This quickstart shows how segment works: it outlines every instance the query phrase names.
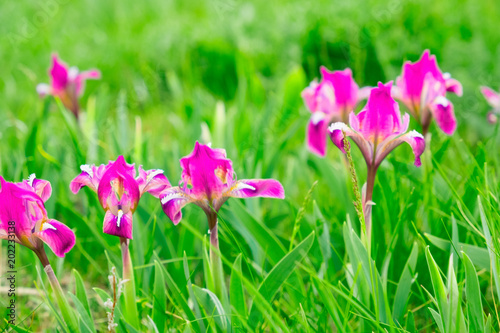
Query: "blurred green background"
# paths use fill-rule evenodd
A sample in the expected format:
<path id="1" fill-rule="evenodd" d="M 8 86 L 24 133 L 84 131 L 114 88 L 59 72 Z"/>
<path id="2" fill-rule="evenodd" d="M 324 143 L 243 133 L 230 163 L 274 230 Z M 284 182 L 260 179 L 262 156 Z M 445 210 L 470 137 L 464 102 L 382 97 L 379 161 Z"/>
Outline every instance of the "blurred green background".
<path id="1" fill-rule="evenodd" d="M 119 262 L 118 239 L 101 233 L 103 213 L 90 192 L 73 196 L 68 189 L 70 180 L 79 173 L 79 162 L 102 164 L 123 154 L 129 162 L 163 170 L 173 185 L 180 180 L 179 158 L 191 152 L 195 141 L 212 142 L 214 147 L 225 148 L 239 178 L 276 178 L 283 182 L 287 197 L 284 201 L 265 199 L 241 201 L 253 217 L 263 223 L 287 249 L 296 214 L 315 179 L 320 182 L 312 195 L 325 219 L 333 252 L 327 280 L 336 281 L 342 268 L 344 245 L 341 230 L 347 214 L 355 219 L 351 186 L 340 152 L 330 142 L 326 159 L 321 159 L 306 151 L 305 130 L 309 115 L 299 94 L 319 73 L 320 64 L 332 69 L 351 67 L 359 87 L 396 79 L 405 60 L 417 60 L 426 48 L 436 55 L 440 68 L 464 84 L 464 97 L 452 96 L 459 128 L 451 139 L 432 126 L 431 160 L 419 170 L 412 165 L 412 152 L 406 145 L 395 150 L 379 170 L 374 197 L 377 204 L 374 209 L 374 257 L 380 267 L 388 253 L 397 252 L 389 271 L 390 278 L 398 279 L 414 241 L 422 241 L 424 231 L 447 239 L 452 212 L 459 221 L 462 241 L 483 244 L 460 219 L 459 197 L 472 217 L 477 216 L 477 195 L 497 191 L 498 149 L 497 128 L 485 121 L 489 108 L 479 92 L 479 85 L 500 86 L 500 32 L 498 25 L 500 2 L 492 0 L 476 1 L 250 1 L 222 0 L 200 1 L 121 0 L 97 1 L 50 0 L 46 1 L 3 1 L 0 8 L 0 175 L 17 182 L 33 173 L 52 182 L 54 194 L 47 204 L 49 213 L 75 229 L 79 243 L 64 262 L 51 257 L 62 276 L 75 266 L 91 285 L 106 288 L 108 269 L 104 248 L 109 249 L 111 261 Z M 150 264 L 153 250 L 163 259 L 201 256 L 201 241 L 183 225 L 188 223 L 204 234 L 207 228 L 203 215 L 197 206 L 184 208 L 184 221 L 175 228 L 163 213 L 157 200 L 145 195 L 136 216 L 133 245 L 135 266 Z M 35 91 L 37 83 L 50 81 L 47 72 L 54 51 L 68 64 L 82 70 L 97 68 L 103 73 L 100 81 L 88 81 L 80 104 L 87 111 L 81 122 L 77 140 L 83 155 L 77 156 L 63 116 L 52 99 L 40 100 Z M 221 212 L 228 221 L 221 228 L 221 248 L 231 261 L 242 250 L 266 271 L 274 263 L 265 250 L 251 243 L 255 237 L 237 226 L 245 223 L 239 201 L 234 199 Z M 26 272 L 26 285 L 31 287 L 37 273 L 31 266 L 31 254 L 19 249 Z M 151 278 L 151 267 L 138 270 L 140 288 L 146 302 Z M 419 284 L 430 284 L 422 250 L 418 262 Z M 364 161 L 355 147 L 353 153 L 361 184 L 365 181 Z M 179 281 L 183 279 L 182 262 L 167 265 Z M 432 324 L 425 306 L 416 316 L 423 326 Z M 428 301 L 423 293 L 409 299 L 415 308 Z M 40 302 L 36 298 L 20 310 L 25 317 Z M 192 259 L 197 284 L 202 284 L 200 263 Z M 449 254 L 436 250 L 435 259 L 445 264 Z M 494 167 L 488 184 L 483 167 L 486 163 Z M 305 237 L 315 224 L 303 224 L 300 234 Z M 318 261 L 311 251 L 311 263 Z M 309 208 L 308 221 L 313 219 Z"/>

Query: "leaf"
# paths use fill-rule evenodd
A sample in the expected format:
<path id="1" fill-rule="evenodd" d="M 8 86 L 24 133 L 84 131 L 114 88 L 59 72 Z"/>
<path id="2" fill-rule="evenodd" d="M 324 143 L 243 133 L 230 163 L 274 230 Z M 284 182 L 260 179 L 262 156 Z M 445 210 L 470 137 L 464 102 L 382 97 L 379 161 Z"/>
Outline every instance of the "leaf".
<path id="1" fill-rule="evenodd" d="M 162 266 L 162 269 L 166 283 L 173 297 L 176 301 L 175 305 L 177 309 L 180 305 L 180 308 L 186 316 L 186 321 L 195 321 L 195 316 L 188 304 L 186 299 L 177 285 L 173 279 L 164 266 Z M 200 328 L 199 325 L 198 323 L 198 328 Z"/>
<path id="2" fill-rule="evenodd" d="M 68 294 L 72 300 L 75 305 L 77 313 L 80 318 L 80 327 L 84 327 L 86 331 L 91 332 L 96 332 L 94 325 L 94 323 L 90 316 L 87 312 L 84 305 L 82 303 L 79 299 L 78 297 L 71 293 L 68 293 Z"/>
<path id="3" fill-rule="evenodd" d="M 88 301 L 88 299 L 83 281 L 81 276 L 77 270 L 73 268 L 73 273 L 75 281 L 75 290 L 76 296 L 81 303 L 84 308 L 91 319 L 92 319 L 92 317 Z"/>
<path id="4" fill-rule="evenodd" d="M 476 271 L 469 257 L 462 251 L 462 256 L 465 267 L 466 280 L 465 282 L 467 305 L 467 310 L 469 326 L 469 332 L 484 332 L 484 328 L 483 309 L 481 299 L 481 292 L 477 276 Z"/>
<path id="5" fill-rule="evenodd" d="M 410 333 L 417 333 L 417 331 L 415 325 L 415 321 L 414 316 L 412 311 L 408 311 L 406 320 L 405 329 Z"/>
<path id="6" fill-rule="evenodd" d="M 478 196 L 478 201 L 481 220 L 483 229 L 484 237 L 485 237 L 488 250 L 491 270 L 495 283 L 497 293 L 497 297 L 500 297 L 500 286 L 498 266 L 498 259 L 495 252 L 492 250 L 494 249 L 491 234 L 488 225 L 488 221 L 485 214 L 480 198 Z"/>
<path id="7" fill-rule="evenodd" d="M 166 286 L 164 277 L 160 263 L 156 259 L 154 263 L 155 267 L 155 274 L 153 294 L 154 299 L 153 302 L 153 307 L 152 318 L 157 328 L 162 331 L 165 329 L 166 309 L 166 293 L 165 288 Z"/>
<path id="8" fill-rule="evenodd" d="M 418 255 L 418 244 L 415 242 L 409 257 L 405 265 L 402 273 L 395 293 L 393 309 L 393 318 L 396 322 L 402 319 L 407 302 L 414 276 Z"/>
<path id="9" fill-rule="evenodd" d="M 232 267 L 232 271 L 230 281 L 230 301 L 232 306 L 241 317 L 246 318 L 247 314 L 247 310 L 246 305 L 244 293 L 243 286 L 240 276 L 242 272 L 241 264 L 242 256 L 241 252 L 236 258 Z"/>
<path id="10" fill-rule="evenodd" d="M 429 312 L 430 310 L 432 317 L 433 315 L 434 320 L 436 323 L 440 332 L 443 333 L 445 333 L 443 326 L 442 320 L 441 317 L 434 309 L 430 308 L 429 307 Z"/>
<path id="11" fill-rule="evenodd" d="M 184 272 L 187 284 L 188 291 L 190 299 L 193 301 L 194 313 L 196 315 L 197 321 L 200 326 L 201 333 L 206 331 L 205 326 L 204 319 L 201 313 L 199 305 L 197 301 L 194 293 L 190 276 L 188 261 L 187 258 L 186 253 L 184 250 L 183 259 Z"/>
<path id="12" fill-rule="evenodd" d="M 490 264 L 488 252 L 487 248 L 482 248 L 477 246 L 471 245 L 464 243 L 458 243 L 458 249 L 460 249 L 467 253 L 474 264 L 480 268 L 490 271 Z M 427 239 L 435 246 L 444 251 L 453 251 L 451 243 L 449 240 L 444 239 L 428 234 L 424 234 Z"/>
<path id="13" fill-rule="evenodd" d="M 276 263 L 286 254 L 286 250 L 284 246 L 269 228 L 263 223 L 255 219 L 253 215 L 249 213 L 246 207 L 238 200 L 229 200 L 226 205 L 230 208 L 224 210 L 231 217 L 225 219 L 226 223 L 230 224 L 250 245 L 257 244 L 259 245 L 260 255 L 265 253 L 270 259 L 272 264 Z M 258 253 L 253 255 L 258 258 Z"/>
<path id="14" fill-rule="evenodd" d="M 286 281 L 293 271 L 297 262 L 301 261 L 308 253 L 314 241 L 314 231 L 308 236 L 290 252 L 279 261 L 266 277 L 259 287 L 258 291 L 266 301 L 270 303 L 278 291 L 282 284 Z M 262 314 L 254 302 L 251 308 L 249 318 L 249 323 L 251 327 L 255 329 L 262 318 Z"/>
<path id="15" fill-rule="evenodd" d="M 439 272 L 438 267 L 433 258 L 431 254 L 428 246 L 427 245 L 425 254 L 430 274 L 436 302 L 438 306 L 439 312 L 439 316 L 441 325 L 440 330 L 444 333 L 443 326 L 442 318 L 448 318 L 449 312 L 448 301 L 444 283 Z M 436 317 L 433 312 L 435 310 L 429 309 L 437 323 Z"/>
<path id="16" fill-rule="evenodd" d="M 99 288 L 93 288 L 93 289 L 98 295 L 104 304 L 108 299 L 113 299 L 107 292 Z"/>
<path id="17" fill-rule="evenodd" d="M 195 285 L 192 285 L 196 297 L 204 309 L 207 316 L 212 318 L 216 324 L 221 330 L 226 331 L 228 326 L 227 319 L 224 309 L 220 301 L 215 294 L 207 289 L 201 288 Z"/>

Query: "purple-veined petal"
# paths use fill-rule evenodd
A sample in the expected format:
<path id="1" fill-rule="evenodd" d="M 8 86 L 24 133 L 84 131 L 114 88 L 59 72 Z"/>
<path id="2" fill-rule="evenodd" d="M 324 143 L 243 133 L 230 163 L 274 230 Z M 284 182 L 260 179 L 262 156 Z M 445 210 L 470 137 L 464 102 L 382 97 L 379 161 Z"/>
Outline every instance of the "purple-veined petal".
<path id="1" fill-rule="evenodd" d="M 454 132 L 457 126 L 455 117 L 454 112 L 453 104 L 448 100 L 444 97 L 441 96 L 436 99 L 434 103 L 430 105 L 431 112 L 436 120 L 437 125 L 448 135 L 452 135 Z"/>
<path id="2" fill-rule="evenodd" d="M 51 86 L 45 83 L 41 83 L 37 85 L 36 90 L 39 96 L 42 98 L 46 96 L 51 94 L 52 92 Z"/>
<path id="3" fill-rule="evenodd" d="M 500 108 L 500 93 L 498 93 L 492 89 L 488 87 L 484 86 L 481 87 L 481 92 L 489 104 L 494 108 Z"/>
<path id="4" fill-rule="evenodd" d="M 163 210 L 167 216 L 171 219 L 176 226 L 180 221 L 182 217 L 182 214 L 181 210 L 184 206 L 193 201 L 181 188 L 177 187 L 172 187 L 165 190 L 160 194 L 159 198 L 160 198 Z"/>
<path id="5" fill-rule="evenodd" d="M 146 192 L 158 198 L 160 193 L 171 186 L 167 178 L 163 173 L 164 171 L 160 169 L 156 169 L 145 171 L 140 165 L 139 170 L 139 175 L 136 179 L 140 190 L 141 196 Z"/>
<path id="6" fill-rule="evenodd" d="M 131 211 L 125 212 L 121 210 L 118 210 L 116 215 L 109 210 L 107 210 L 105 216 L 103 224 L 103 232 L 107 234 L 125 238 L 129 239 L 133 239 L 133 214 Z"/>
<path id="7" fill-rule="evenodd" d="M 28 184 L 34 188 L 36 194 L 45 202 L 49 199 L 52 193 L 52 190 L 50 182 L 46 180 L 38 179 L 37 179 L 35 174 L 31 174 L 29 178 L 28 179 Z"/>
<path id="8" fill-rule="evenodd" d="M 37 237 L 47 244 L 55 254 L 59 257 L 64 257 L 66 253 L 70 251 L 74 247 L 75 243 L 75 234 L 69 227 L 62 223 L 56 220 L 51 219 L 42 223 L 41 230 L 36 231 L 33 235 Z"/>
<path id="9" fill-rule="evenodd" d="M 66 65 L 61 61 L 59 59 L 57 55 L 53 55 L 52 58 L 53 63 L 50 72 L 52 89 L 55 94 L 65 89 L 68 83 L 68 69 Z"/>
<path id="10" fill-rule="evenodd" d="M 446 91 L 449 92 L 453 93 L 460 97 L 463 95 L 463 89 L 462 85 L 458 80 L 451 78 L 450 74 L 448 73 L 444 73 L 443 76 L 445 80 Z"/>
<path id="11" fill-rule="evenodd" d="M 326 153 L 327 136 L 328 122 L 324 113 L 320 112 L 316 112 L 312 114 L 312 115 L 308 125 L 307 136 L 307 141 L 309 150 L 314 153 L 322 157 L 324 157 Z"/>
<path id="12" fill-rule="evenodd" d="M 345 123 L 338 122 L 333 124 L 329 126 L 330 137 L 333 143 L 345 154 L 344 143 L 344 134 L 352 139 L 356 144 L 362 153 L 364 157 L 367 164 L 370 165 L 373 159 L 373 148 L 372 144 L 365 139 L 361 134 L 348 127 Z M 353 127 L 353 122 L 354 124 L 356 118 L 354 114 L 355 113 L 351 113 L 350 118 L 351 127 Z"/>
<path id="13" fill-rule="evenodd" d="M 425 141 L 423 136 L 419 133 L 414 130 L 394 138 L 389 138 L 377 146 L 377 151 L 375 161 L 375 165 L 378 167 L 385 157 L 395 148 L 404 142 L 407 142 L 411 147 L 413 151 L 415 158 L 414 165 L 418 167 L 421 166 L 421 162 L 420 157 L 425 149 Z"/>
<path id="14" fill-rule="evenodd" d="M 285 194 L 284 189 L 282 185 L 279 181 L 272 179 L 246 179 L 244 180 L 240 180 L 235 182 L 231 190 L 227 195 L 232 197 L 239 198 L 262 197 L 274 198 L 285 199 Z"/>

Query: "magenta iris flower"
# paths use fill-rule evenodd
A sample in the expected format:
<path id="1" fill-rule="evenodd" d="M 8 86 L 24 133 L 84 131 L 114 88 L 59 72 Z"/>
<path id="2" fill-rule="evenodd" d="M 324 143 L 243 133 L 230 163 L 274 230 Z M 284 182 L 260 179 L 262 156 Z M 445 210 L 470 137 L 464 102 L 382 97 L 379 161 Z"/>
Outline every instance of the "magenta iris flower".
<path id="1" fill-rule="evenodd" d="M 415 119 L 421 124 L 424 134 L 427 133 L 430 124 L 433 118 L 435 118 L 438 126 L 448 135 L 452 135 L 456 128 L 456 121 L 453 104 L 446 97 L 446 93 L 451 92 L 462 97 L 462 85 L 456 80 L 451 78 L 449 73 L 442 73 L 439 69 L 435 55 L 430 55 L 429 50 L 425 50 L 420 60 L 414 63 L 406 62 L 403 66 L 402 74 L 396 81 L 397 86 L 393 87 L 393 96 L 404 103 Z"/>
<path id="2" fill-rule="evenodd" d="M 349 126 L 340 122 L 332 124 L 329 129 L 333 143 L 344 152 L 343 136 L 342 131 L 355 142 L 361 151 L 366 161 L 367 165 L 377 168 L 385 157 L 396 147 L 406 141 L 412 148 L 416 159 L 414 163 L 417 167 L 421 165 L 420 157 L 425 148 L 425 140 L 421 134 L 413 130 L 407 133 L 409 124 L 409 115 L 405 114 L 402 119 L 398 104 L 391 96 L 392 81 L 385 85 L 380 82 L 377 88 L 372 89 L 367 105 L 358 115 L 351 113 L 349 119 Z"/>
<path id="3" fill-rule="evenodd" d="M 325 156 L 328 133 L 328 126 L 333 122 L 341 121 L 346 122 L 349 114 L 360 101 L 367 98 L 371 88 L 368 87 L 360 89 L 354 80 L 350 69 L 348 68 L 342 71 L 329 72 L 323 65 L 320 69 L 322 75 L 322 79 L 319 83 L 315 80 L 311 82 L 310 86 L 304 89 L 301 95 L 307 107 L 312 114 L 308 125 L 307 134 L 308 148 L 314 153 L 320 156 Z"/>
<path id="4" fill-rule="evenodd" d="M 103 225 L 103 229 L 104 233 L 129 239 L 133 239 L 132 232 L 132 216 L 137 207 L 140 198 L 146 191 L 158 198 L 160 192 L 170 187 L 169 181 L 163 174 L 163 170 L 152 170 L 144 171 L 142 167 L 139 167 L 139 174 L 137 178 L 134 164 L 127 164 L 123 156 L 119 156 L 115 162 L 111 161 L 106 165 L 95 166 L 85 165 L 81 166 L 82 173 L 73 180 L 70 185 L 70 189 L 75 195 L 82 187 L 86 186 L 98 194 L 99 201 L 106 212 Z"/>
<path id="5" fill-rule="evenodd" d="M 74 247 L 75 243 L 75 233 L 64 224 L 56 220 L 48 218 L 44 203 L 50 198 L 52 190 L 49 182 L 45 180 L 37 179 L 32 174 L 29 179 L 19 183 L 6 182 L 0 175 L 0 239 L 5 239 L 12 240 L 29 248 L 40 256 L 44 252 L 43 243 L 47 244 L 57 256 L 62 257 Z"/>
<path id="6" fill-rule="evenodd" d="M 80 109 L 78 99 L 83 93 L 85 80 L 90 79 L 98 79 L 102 76 L 98 70 L 92 70 L 81 72 L 75 67 L 70 68 L 59 59 L 56 55 L 52 55 L 52 68 L 48 71 L 51 78 L 51 83 L 49 84 L 42 83 L 37 86 L 37 91 L 40 96 L 43 97 L 50 95 L 60 98 L 64 106 L 69 110 L 78 118 Z"/>
<path id="7" fill-rule="evenodd" d="M 485 86 L 481 86 L 481 91 L 483 95 L 486 99 L 488 103 L 492 108 L 492 109 L 488 114 L 487 118 L 489 122 L 493 124 L 497 122 L 498 118 L 498 114 L 500 114 L 500 92 L 497 92 L 490 88 Z"/>
<path id="8" fill-rule="evenodd" d="M 179 186 L 167 188 L 160 195 L 162 206 L 165 213 L 175 224 L 179 223 L 182 217 L 181 210 L 187 203 L 193 203 L 202 208 L 208 216 L 212 216 L 214 211 L 218 212 L 223 203 L 230 197 L 243 198 L 256 197 L 285 198 L 284 190 L 279 181 L 271 179 L 261 179 L 237 180 L 232 167 L 232 161 L 226 157 L 225 149 L 214 149 L 209 146 L 196 142 L 193 152 L 179 161 L 182 168 L 182 179 Z"/>

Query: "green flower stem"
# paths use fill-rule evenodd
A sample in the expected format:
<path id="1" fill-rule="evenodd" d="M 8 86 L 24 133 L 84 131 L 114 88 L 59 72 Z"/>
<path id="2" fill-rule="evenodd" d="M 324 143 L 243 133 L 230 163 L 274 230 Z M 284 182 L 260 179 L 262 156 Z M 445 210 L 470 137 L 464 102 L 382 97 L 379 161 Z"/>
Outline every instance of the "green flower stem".
<path id="1" fill-rule="evenodd" d="M 74 316 L 58 280 L 49 262 L 45 252 L 43 248 L 40 250 L 35 251 L 41 262 L 44 268 L 46 274 L 54 292 L 56 299 L 64 320 L 70 332 L 79 332 L 77 322 Z"/>
<path id="2" fill-rule="evenodd" d="M 126 319 L 134 328 L 139 329 L 140 324 L 139 319 L 136 302 L 136 295 L 134 273 L 129 248 L 129 240 L 126 238 L 120 237 L 120 241 L 122 254 L 124 287 L 125 307 Z"/>
<path id="3" fill-rule="evenodd" d="M 363 211 L 365 219 L 366 231 L 367 236 L 369 244 L 371 243 L 372 218 L 372 200 L 374 185 L 376 174 L 377 169 L 372 166 L 368 166 L 367 180 L 366 187 L 366 191 L 365 196 L 363 200 Z"/>
<path id="4" fill-rule="evenodd" d="M 210 260 L 212 268 L 213 279 L 215 288 L 214 292 L 219 299 L 224 306 L 226 304 L 227 296 L 225 293 L 224 283 L 224 279 L 222 263 L 219 253 L 218 227 L 217 215 L 212 213 L 208 215 L 209 226 L 210 240 Z"/>

